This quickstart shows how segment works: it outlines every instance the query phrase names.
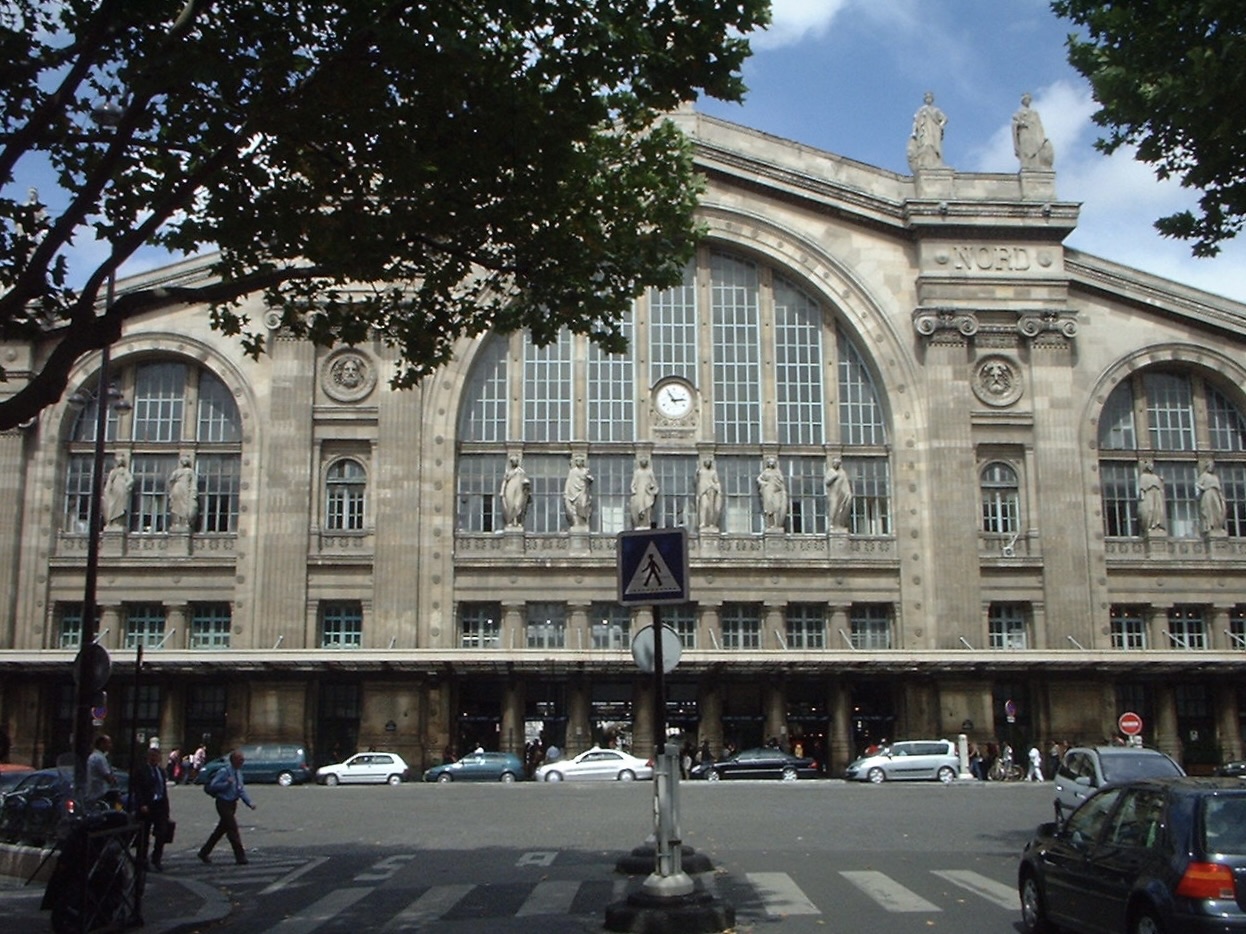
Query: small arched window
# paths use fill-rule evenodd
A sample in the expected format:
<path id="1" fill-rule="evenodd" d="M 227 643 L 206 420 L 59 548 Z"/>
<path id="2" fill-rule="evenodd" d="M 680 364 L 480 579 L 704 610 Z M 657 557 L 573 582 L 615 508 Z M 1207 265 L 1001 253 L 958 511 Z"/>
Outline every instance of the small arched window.
<path id="1" fill-rule="evenodd" d="M 364 529 L 366 476 L 363 466 L 355 459 L 341 459 L 332 464 L 326 474 L 326 511 L 325 528 L 334 531 L 360 531 Z"/>
<path id="2" fill-rule="evenodd" d="M 983 532 L 999 534 L 1015 534 L 1019 528 L 1019 491 L 1017 471 L 1009 465 L 1001 462 L 994 462 L 987 465 L 981 475 L 982 525 Z"/>

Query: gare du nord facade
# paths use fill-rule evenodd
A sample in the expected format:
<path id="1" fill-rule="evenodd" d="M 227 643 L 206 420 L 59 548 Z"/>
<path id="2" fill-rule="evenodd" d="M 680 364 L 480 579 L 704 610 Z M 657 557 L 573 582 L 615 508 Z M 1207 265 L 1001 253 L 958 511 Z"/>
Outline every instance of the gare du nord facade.
<path id="1" fill-rule="evenodd" d="M 216 754 L 239 742 L 302 742 L 318 764 L 369 746 L 397 750 L 417 769 L 477 746 L 518 752 L 538 738 L 573 753 L 600 742 L 652 748 L 653 693 L 629 646 L 652 612 L 618 604 L 616 553 L 638 464 L 654 471 L 653 525 L 688 528 L 690 602 L 660 609 L 683 648 L 665 689 L 669 731 L 698 744 L 799 746 L 835 775 L 870 740 L 967 736 L 974 742 L 1100 742 L 1115 737 L 1121 712 L 1143 717 L 1143 739 L 1198 767 L 1241 755 L 1246 693 L 1246 307 L 1063 247 L 1079 216 L 1048 170 L 969 175 L 944 166 L 899 175 L 691 112 L 675 116 L 694 140 L 707 185 L 700 212 L 708 234 L 680 287 L 640 296 L 629 319 L 630 354 L 608 357 L 576 336 L 538 350 L 519 333 L 463 342 L 453 363 L 413 391 L 391 392 L 381 344 L 320 349 L 275 330 L 259 362 L 209 328 L 203 308 L 172 309 L 129 322 L 111 354 L 115 383 L 131 408 L 110 413 L 104 470 L 126 459 L 135 479 L 123 515 L 100 534 L 98 631 L 114 662 L 101 729 L 113 734 L 120 762 L 136 737 Z M 0 717 L 16 761 L 46 764 L 71 747 L 73 658 L 80 636 L 95 412 L 62 402 L 0 440 Z M 188 529 L 169 522 L 169 475 L 184 456 L 194 467 L 198 510 Z M 592 477 L 588 520 L 571 529 L 563 500 L 570 469 L 579 459 Z M 529 479 L 526 512 L 508 528 L 499 491 L 513 458 Z M 757 478 L 772 458 L 787 494 L 778 523 L 764 517 Z M 837 458 L 852 483 L 847 517 L 828 515 L 827 470 Z M 205 263 L 193 259 L 120 284 L 203 281 Z M 1199 507 L 1208 462 L 1214 462 L 1225 506 L 1210 528 Z M 12 392 L 40 349 L 3 347 Z M 698 494 L 698 470 L 712 465 L 719 483 L 709 514 Z M 94 388 L 99 356 L 81 361 L 70 388 Z"/>

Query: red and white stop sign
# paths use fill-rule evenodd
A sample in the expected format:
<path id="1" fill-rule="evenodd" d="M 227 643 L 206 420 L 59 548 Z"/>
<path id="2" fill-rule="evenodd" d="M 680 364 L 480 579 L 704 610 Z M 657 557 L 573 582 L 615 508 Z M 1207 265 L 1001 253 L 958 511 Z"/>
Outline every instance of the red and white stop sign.
<path id="1" fill-rule="evenodd" d="M 1142 730 L 1143 724 L 1142 718 L 1136 713 L 1132 712 L 1125 712 L 1118 718 L 1118 727 L 1120 732 L 1128 736 L 1134 736 L 1140 734 Z"/>

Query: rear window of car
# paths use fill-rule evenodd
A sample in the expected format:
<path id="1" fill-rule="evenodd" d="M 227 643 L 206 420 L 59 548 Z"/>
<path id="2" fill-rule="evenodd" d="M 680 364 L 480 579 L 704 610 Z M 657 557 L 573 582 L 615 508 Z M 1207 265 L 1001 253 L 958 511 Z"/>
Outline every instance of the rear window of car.
<path id="1" fill-rule="evenodd" d="M 1183 774 L 1179 767 L 1171 760 L 1164 755 L 1122 752 L 1102 756 L 1101 765 L 1105 782 L 1112 783 L 1124 782 L 1146 777 L 1156 777 L 1179 776 Z"/>
<path id="2" fill-rule="evenodd" d="M 1203 828 L 1205 849 L 1210 852 L 1233 855 L 1246 855 L 1246 795 L 1219 795 L 1206 797 L 1203 802 Z"/>

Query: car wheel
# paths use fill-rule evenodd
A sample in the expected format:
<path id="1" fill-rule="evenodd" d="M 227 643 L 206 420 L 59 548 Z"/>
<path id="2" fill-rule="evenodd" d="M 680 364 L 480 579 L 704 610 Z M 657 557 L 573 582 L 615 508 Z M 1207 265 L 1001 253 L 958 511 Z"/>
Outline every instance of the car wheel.
<path id="1" fill-rule="evenodd" d="M 1047 919 L 1044 895 L 1037 879 L 1032 871 L 1027 871 L 1022 878 L 1020 888 L 1020 894 L 1023 928 L 1026 934 L 1041 934 L 1053 930 Z"/>
<path id="2" fill-rule="evenodd" d="M 788 766 L 783 769 L 781 775 L 781 781 L 796 781 L 799 777 L 796 768 Z"/>
<path id="3" fill-rule="evenodd" d="M 287 771 L 283 771 L 277 775 L 277 784 L 282 787 L 290 787 L 294 782 L 294 778 L 292 774 Z"/>
<path id="4" fill-rule="evenodd" d="M 624 782 L 630 782 L 635 780 L 635 774 L 630 770 L 622 770 L 617 777 L 618 780 Z"/>
<path id="5" fill-rule="evenodd" d="M 1164 927 L 1150 908 L 1140 908 L 1131 918 L 1128 930 L 1131 934 L 1164 934 Z"/>
<path id="6" fill-rule="evenodd" d="M 335 774 L 329 774 L 325 776 L 324 781 L 325 785 L 330 786 L 335 786 L 339 784 L 339 777 Z"/>
<path id="7" fill-rule="evenodd" d="M 563 777 L 561 773 L 556 771 L 549 771 L 545 777 L 545 781 L 550 782 L 558 782 L 562 781 Z"/>
<path id="8" fill-rule="evenodd" d="M 708 781 L 715 782 L 720 780 L 721 778 L 719 771 L 715 770 L 710 770 L 706 776 Z"/>
<path id="9" fill-rule="evenodd" d="M 504 783 L 512 783 L 516 781 L 516 777 L 514 773 L 510 772 L 504 772 L 500 777 L 500 781 Z"/>
<path id="10" fill-rule="evenodd" d="M 387 777 L 387 783 L 391 786 L 397 786 L 401 784 L 402 780 L 402 776 L 397 774 L 393 774 Z"/>
<path id="11" fill-rule="evenodd" d="M 955 780 L 956 776 L 956 772 L 951 767 L 945 766 L 938 770 L 937 777 L 939 781 L 945 784 L 949 784 Z"/>
<path id="12" fill-rule="evenodd" d="M 872 767 L 867 774 L 867 779 L 872 783 L 879 784 L 885 782 L 885 775 L 882 769 L 878 767 Z"/>
<path id="13" fill-rule="evenodd" d="M 442 771 L 437 777 L 437 783 L 449 783 L 453 781 L 452 775 L 448 772 Z"/>

